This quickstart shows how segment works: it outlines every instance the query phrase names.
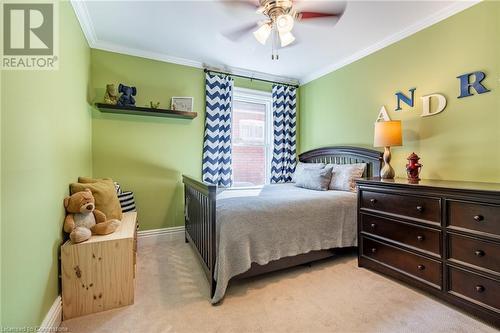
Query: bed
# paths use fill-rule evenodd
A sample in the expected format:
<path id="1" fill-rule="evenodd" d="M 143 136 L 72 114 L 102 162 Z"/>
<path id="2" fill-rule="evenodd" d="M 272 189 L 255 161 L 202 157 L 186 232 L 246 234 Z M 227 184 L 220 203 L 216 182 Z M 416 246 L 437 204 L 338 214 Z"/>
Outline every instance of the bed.
<path id="1" fill-rule="evenodd" d="M 356 194 L 351 192 L 337 191 L 318 191 L 303 189 L 291 184 L 275 184 L 256 189 L 243 189 L 229 190 L 219 189 L 214 185 L 207 184 L 187 176 L 183 176 L 185 195 L 185 237 L 196 253 L 210 284 L 210 295 L 212 304 L 218 303 L 223 297 L 230 280 L 247 277 L 311 262 L 332 256 L 337 249 L 349 248 L 357 245 L 356 222 Z M 299 155 L 299 161 L 306 163 L 322 163 L 341 164 L 366 163 L 367 167 L 363 176 L 368 177 L 379 173 L 381 165 L 381 153 L 377 151 L 358 147 L 327 147 L 312 150 Z"/>

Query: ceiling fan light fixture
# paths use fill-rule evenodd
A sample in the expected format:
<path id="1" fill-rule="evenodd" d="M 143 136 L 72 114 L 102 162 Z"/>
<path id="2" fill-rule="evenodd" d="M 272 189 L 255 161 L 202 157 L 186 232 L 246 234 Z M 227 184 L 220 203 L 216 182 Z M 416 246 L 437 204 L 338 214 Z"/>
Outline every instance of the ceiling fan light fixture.
<path id="1" fill-rule="evenodd" d="M 253 33 L 254 36 L 258 42 L 264 45 L 266 44 L 266 42 L 270 35 L 272 29 L 270 25 L 266 23 L 261 26 L 255 31 Z"/>
<path id="2" fill-rule="evenodd" d="M 294 35 L 290 32 L 279 32 L 279 35 L 281 43 L 281 47 L 284 47 L 294 42 L 295 40 L 295 39 Z"/>
<path id="3" fill-rule="evenodd" d="M 293 28 L 294 24 L 294 20 L 291 14 L 284 14 L 279 16 L 276 19 L 276 26 L 279 32 L 282 33 L 290 32 Z"/>

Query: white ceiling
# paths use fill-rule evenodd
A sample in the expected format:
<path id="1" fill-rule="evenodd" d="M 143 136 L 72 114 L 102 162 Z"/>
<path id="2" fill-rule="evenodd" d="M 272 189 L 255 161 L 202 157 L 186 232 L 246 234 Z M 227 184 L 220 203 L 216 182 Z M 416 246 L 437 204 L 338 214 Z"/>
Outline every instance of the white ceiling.
<path id="1" fill-rule="evenodd" d="M 320 19 L 315 22 L 298 22 L 292 31 L 301 43 L 279 50 L 279 61 L 271 61 L 271 47 L 259 44 L 253 37 L 251 33 L 237 42 L 231 41 L 221 34 L 242 25 L 260 20 L 262 16 L 244 6 L 231 6 L 220 1 L 73 1 L 74 8 L 91 47 L 199 67 L 203 65 L 237 71 L 241 69 L 247 72 L 266 73 L 276 77 L 296 79 L 304 83 L 345 65 L 422 29 L 478 2 L 459 1 L 294 1 L 299 9 L 311 11 L 330 11 L 346 6 L 344 14 L 340 20 Z"/>

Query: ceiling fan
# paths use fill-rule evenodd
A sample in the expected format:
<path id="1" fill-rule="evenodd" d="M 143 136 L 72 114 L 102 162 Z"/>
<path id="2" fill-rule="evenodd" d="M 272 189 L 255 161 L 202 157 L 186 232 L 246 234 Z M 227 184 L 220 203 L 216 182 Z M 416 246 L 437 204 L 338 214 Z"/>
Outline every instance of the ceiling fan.
<path id="1" fill-rule="evenodd" d="M 246 25 L 224 34 L 227 37 L 232 40 L 236 40 L 253 30 L 253 35 L 258 42 L 265 45 L 271 36 L 272 50 L 272 59 L 279 60 L 279 55 L 277 54 L 278 42 L 281 47 L 285 47 L 295 42 L 296 38 L 292 32 L 294 25 L 297 21 L 309 20 L 329 17 L 334 18 L 341 18 L 343 11 L 328 13 L 309 11 L 297 11 L 292 0 L 259 0 L 258 6 L 255 1 L 248 0 L 242 1 L 225 2 L 226 4 L 237 5 L 243 5 L 254 10 L 266 17 L 263 21 Z"/>

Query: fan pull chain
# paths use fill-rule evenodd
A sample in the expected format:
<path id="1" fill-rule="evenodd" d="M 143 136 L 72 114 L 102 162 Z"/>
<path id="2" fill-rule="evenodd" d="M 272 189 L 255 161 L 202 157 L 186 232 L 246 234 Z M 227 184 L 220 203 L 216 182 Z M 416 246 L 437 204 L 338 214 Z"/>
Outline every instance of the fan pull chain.
<path id="1" fill-rule="evenodd" d="M 272 38 L 272 54 L 271 59 L 274 60 L 279 60 L 278 48 L 277 46 L 279 41 L 278 40 L 278 36 L 277 29 L 276 25 L 273 25 L 271 40 Z"/>
<path id="2" fill-rule="evenodd" d="M 275 28 L 274 23 L 272 28 L 271 43 L 271 50 L 272 52 L 271 59 L 274 60 L 275 46 Z"/>

